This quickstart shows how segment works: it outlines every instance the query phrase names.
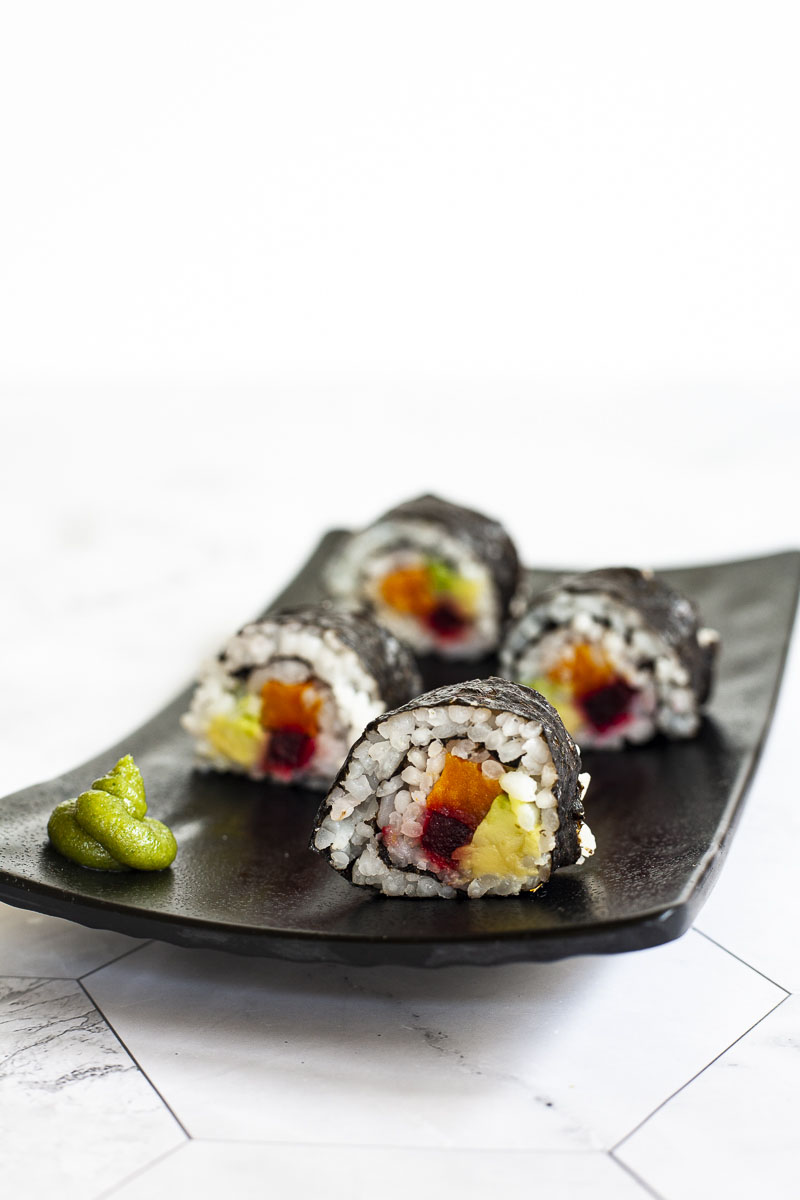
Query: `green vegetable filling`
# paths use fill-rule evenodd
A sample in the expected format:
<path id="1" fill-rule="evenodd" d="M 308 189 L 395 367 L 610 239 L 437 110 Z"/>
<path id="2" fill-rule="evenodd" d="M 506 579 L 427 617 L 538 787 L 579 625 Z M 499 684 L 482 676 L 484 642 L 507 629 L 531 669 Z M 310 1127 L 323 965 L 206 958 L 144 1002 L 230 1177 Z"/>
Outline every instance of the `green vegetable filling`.
<path id="1" fill-rule="evenodd" d="M 470 606 L 475 599 L 476 587 L 474 582 L 465 578 L 442 561 L 429 559 L 426 563 L 426 569 L 431 590 L 434 595 L 451 596 Z"/>
<path id="2" fill-rule="evenodd" d="M 217 752 L 246 769 L 253 767 L 260 759 L 266 743 L 266 735 L 260 719 L 261 702 L 259 697 L 248 693 L 244 693 L 237 698 L 233 711 L 218 714 L 211 719 L 206 734 L 207 740 Z"/>
<path id="3" fill-rule="evenodd" d="M 489 811 L 476 829 L 470 843 L 455 851 L 453 857 L 459 868 L 471 878 L 487 875 L 525 879 L 532 874 L 533 865 L 526 865 L 526 860 L 532 860 L 539 856 L 539 826 L 526 830 L 522 824 L 528 824 L 531 806 L 502 792 L 493 802 Z"/>

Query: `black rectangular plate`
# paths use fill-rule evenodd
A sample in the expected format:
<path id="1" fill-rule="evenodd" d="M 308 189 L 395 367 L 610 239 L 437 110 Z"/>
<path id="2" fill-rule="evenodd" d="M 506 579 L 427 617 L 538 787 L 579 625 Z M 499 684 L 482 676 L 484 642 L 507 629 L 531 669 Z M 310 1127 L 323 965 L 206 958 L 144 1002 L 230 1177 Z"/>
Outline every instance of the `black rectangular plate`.
<path id="1" fill-rule="evenodd" d="M 698 738 L 678 744 L 659 739 L 644 747 L 583 757 L 592 777 L 586 811 L 598 844 L 597 854 L 582 867 L 563 870 L 535 895 L 457 901 L 389 899 L 349 884 L 307 847 L 319 795 L 193 769 L 191 741 L 178 725 L 191 689 L 118 746 L 60 778 L 0 800 L 0 901 L 135 936 L 247 954 L 368 965 L 391 962 L 413 965 L 486 964 L 634 950 L 669 941 L 686 931 L 714 883 L 769 726 L 789 643 L 798 594 L 800 552 L 790 552 L 763 558 L 662 572 L 667 579 L 699 602 L 705 621 L 721 631 L 723 646 L 715 697 Z M 133 753 L 143 772 L 152 813 L 172 826 L 181 848 L 173 868 L 163 873 L 112 875 L 85 870 L 58 856 L 47 844 L 46 825 L 52 806 L 84 789 L 124 753 Z M 322 567 L 346 534 L 331 532 L 275 605 L 318 599 Z M 427 687 L 490 673 L 495 665 L 489 660 L 465 665 L 422 664 Z M 545 586 L 555 573 L 535 570 L 533 580 Z"/>

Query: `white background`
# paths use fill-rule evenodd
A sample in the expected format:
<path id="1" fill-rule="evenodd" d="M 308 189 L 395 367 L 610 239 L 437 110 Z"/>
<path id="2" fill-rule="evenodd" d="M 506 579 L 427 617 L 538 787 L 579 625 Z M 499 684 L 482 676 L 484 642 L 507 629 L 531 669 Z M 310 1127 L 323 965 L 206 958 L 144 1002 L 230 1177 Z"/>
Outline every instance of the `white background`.
<path id="1" fill-rule="evenodd" d="M 350 383 L 357 378 L 430 379 L 522 380 L 536 400 L 550 401 L 533 383 L 579 381 L 591 394 L 598 384 L 715 383 L 768 390 L 796 381 L 798 309 L 797 11 L 792 3 L 469 3 L 237 2 L 33 3 L 6 7 L 0 67 L 3 137 L 3 371 L 10 379 L 109 383 L 130 378 L 265 387 L 281 378 Z"/>
<path id="2" fill-rule="evenodd" d="M 365 2 L 36 2 L 3 6 L 0 22 L 0 680 L 0 794 L 67 769 L 123 736 L 182 687 L 205 655 L 284 584 L 326 527 L 364 523 L 394 502 L 427 489 L 482 508 L 506 522 L 527 562 L 539 565 L 680 564 L 767 552 L 798 544 L 800 435 L 799 9 L 792 3 Z M 728 866 L 700 927 L 781 985 L 793 986 L 797 883 L 767 831 L 788 828 L 798 702 L 796 653 L 775 730 Z M 694 1087 L 651 1128 L 700 1139 L 694 1152 L 662 1164 L 646 1140 L 634 1166 L 676 1200 L 705 1176 L 737 1196 L 781 1175 L 780 1154 L 763 1154 L 767 1127 L 785 1152 L 795 1134 L 776 1068 L 762 1064 L 732 1092 L 723 1058 L 718 1099 L 726 1113 L 714 1129 L 693 1115 Z M 712 1037 L 721 995 L 751 995 L 714 975 L 726 952 L 693 935 L 673 948 L 585 966 L 593 978 L 619 979 L 598 1019 L 626 1038 L 619 998 L 651 977 L 668 1016 L 695 985 L 711 998 L 696 1008 L 696 1052 L 675 1075 L 680 1083 L 735 1036 Z M 672 1091 L 672 1054 L 642 1037 L 644 1070 L 630 1070 L 642 1114 Z M 755 838 L 775 875 L 765 925 L 740 885 L 752 869 L 745 837 Z M 567 969 L 532 975 L 586 1028 Z M 215 1019 L 222 1055 L 239 994 L 232 984 Z M 758 995 L 747 1010 L 720 1009 L 736 1033 L 767 1008 Z M 743 1151 L 754 1093 L 765 1098 L 763 1129 Z M 160 948 L 146 988 L 168 990 L 171 969 Z M 17 974 L 32 973 L 24 925 Z M 592 1195 L 619 1196 L 621 1174 Z M 782 802 L 765 826 L 757 809 Z"/>

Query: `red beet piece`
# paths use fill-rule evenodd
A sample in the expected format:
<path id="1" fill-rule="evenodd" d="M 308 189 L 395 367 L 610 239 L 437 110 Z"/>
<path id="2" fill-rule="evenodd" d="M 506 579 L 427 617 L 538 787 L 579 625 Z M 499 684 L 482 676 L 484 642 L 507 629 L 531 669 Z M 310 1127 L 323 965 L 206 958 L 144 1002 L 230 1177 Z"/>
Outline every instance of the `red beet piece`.
<path id="1" fill-rule="evenodd" d="M 421 843 L 426 852 L 437 865 L 453 867 L 452 856 L 455 850 L 471 841 L 473 834 L 472 827 L 440 810 L 429 810 L 426 817 Z"/>
<path id="2" fill-rule="evenodd" d="M 266 768 L 281 773 L 299 770 L 306 766 L 314 752 L 315 740 L 299 727 L 288 726 L 270 731 L 267 753 L 265 763 Z"/>
<path id="3" fill-rule="evenodd" d="M 444 600 L 437 603 L 428 616 L 428 622 L 433 631 L 443 638 L 456 638 L 463 634 L 468 623 L 462 612 L 453 604 Z"/>
<path id="4" fill-rule="evenodd" d="M 611 683 L 580 697 L 580 703 L 587 718 L 595 730 L 602 733 L 623 723 L 627 719 L 630 702 L 636 691 L 622 680 L 618 679 Z"/>

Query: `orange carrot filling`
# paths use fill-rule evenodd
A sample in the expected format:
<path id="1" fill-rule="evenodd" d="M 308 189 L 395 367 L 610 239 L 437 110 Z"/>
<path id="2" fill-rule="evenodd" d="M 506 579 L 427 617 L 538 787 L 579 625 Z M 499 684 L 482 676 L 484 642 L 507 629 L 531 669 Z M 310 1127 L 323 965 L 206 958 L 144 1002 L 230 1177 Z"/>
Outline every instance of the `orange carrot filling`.
<path id="1" fill-rule="evenodd" d="M 621 724 L 629 718 L 629 705 L 635 693 L 633 688 L 619 676 L 615 667 L 600 650 L 586 643 L 579 643 L 568 651 L 556 665 L 549 670 L 548 678 L 552 683 L 567 689 L 596 731 L 603 732 Z"/>
<path id="2" fill-rule="evenodd" d="M 571 687 L 574 693 L 578 696 L 595 691 L 606 686 L 616 678 L 616 670 L 605 656 L 586 643 L 578 643 L 565 654 L 557 665 L 548 672 L 549 678 L 554 682 Z"/>
<path id="3" fill-rule="evenodd" d="M 277 730 L 285 728 L 292 728 L 314 738 L 318 732 L 317 716 L 322 699 L 317 695 L 313 685 L 306 683 L 289 684 L 272 679 L 265 682 L 261 690 L 262 701 L 261 714 L 261 725 L 268 730 Z"/>
<path id="4" fill-rule="evenodd" d="M 441 774 L 431 790 L 427 799 L 428 811 L 442 810 L 474 828 L 484 819 L 497 795 L 503 791 L 498 781 L 484 776 L 479 764 L 448 754 Z"/>
<path id="5" fill-rule="evenodd" d="M 422 566 L 406 567 L 387 573 L 380 582 L 379 591 L 384 603 L 397 612 L 412 616 L 429 627 L 438 638 L 446 641 L 457 640 L 465 635 L 471 624 L 472 586 L 442 564 L 431 563 Z"/>
<path id="6" fill-rule="evenodd" d="M 287 684 L 277 680 L 268 680 L 262 687 L 261 723 L 268 735 L 262 767 L 278 776 L 288 780 L 310 762 L 314 753 L 318 731 L 318 712 L 322 701 L 310 683 Z"/>
<path id="7" fill-rule="evenodd" d="M 421 843 L 431 861 L 442 868 L 455 867 L 453 856 L 456 851 L 471 841 L 475 830 L 487 814 L 493 802 L 502 789 L 498 781 L 485 778 L 478 764 L 448 754 L 442 773 L 428 796 Z"/>
<path id="8" fill-rule="evenodd" d="M 432 612 L 436 603 L 430 583 L 429 572 L 424 566 L 398 569 L 384 576 L 380 584 L 381 597 L 387 605 L 399 612 L 423 618 Z"/>

